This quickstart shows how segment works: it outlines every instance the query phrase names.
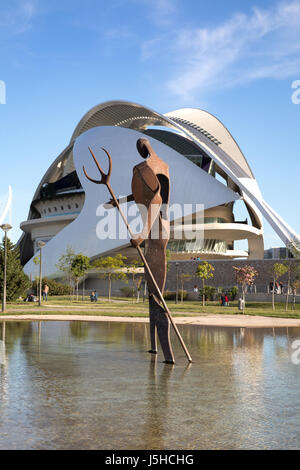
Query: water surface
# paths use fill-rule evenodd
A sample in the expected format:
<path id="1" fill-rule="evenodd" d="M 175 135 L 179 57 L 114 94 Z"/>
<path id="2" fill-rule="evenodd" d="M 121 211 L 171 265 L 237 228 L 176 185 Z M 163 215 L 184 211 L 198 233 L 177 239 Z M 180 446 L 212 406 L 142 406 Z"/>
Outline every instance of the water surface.
<path id="1" fill-rule="evenodd" d="M 189 367 L 176 337 L 172 338 L 177 365 L 173 366 L 163 364 L 161 351 L 157 358 L 148 354 L 148 325 L 135 323 L 95 322 L 49 322 L 5 322 L 5 350 L 1 350 L 0 379 L 0 449 L 297 449 L 300 443 L 300 366 L 291 362 L 293 341 L 300 338 L 300 328 L 254 329 L 189 326 L 181 326 L 180 331 L 195 362 Z M 0 322 L 0 339 L 4 329 Z"/>

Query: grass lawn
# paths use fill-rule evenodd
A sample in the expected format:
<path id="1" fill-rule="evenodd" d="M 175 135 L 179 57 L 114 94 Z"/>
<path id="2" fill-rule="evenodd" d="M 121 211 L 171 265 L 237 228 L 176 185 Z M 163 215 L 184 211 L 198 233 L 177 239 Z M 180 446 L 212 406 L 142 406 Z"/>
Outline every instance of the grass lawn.
<path id="1" fill-rule="evenodd" d="M 97 303 L 91 303 L 88 297 L 83 300 L 70 300 L 70 296 L 50 296 L 47 302 L 43 302 L 40 308 L 37 303 L 30 303 L 21 301 L 13 302 L 7 304 L 7 314 L 64 314 L 87 315 L 142 317 L 148 317 L 148 301 L 136 303 L 133 303 L 131 299 L 126 299 L 118 297 L 114 297 L 111 302 L 101 298 Z M 217 302 L 207 302 L 204 308 L 200 301 L 187 301 L 177 304 L 173 301 L 167 301 L 171 313 L 175 316 L 207 315 L 214 314 L 241 314 L 237 306 L 237 301 L 233 302 L 227 307 L 223 307 Z M 248 301 L 246 305 L 245 315 L 276 317 L 279 318 L 300 318 L 300 304 L 295 304 L 295 310 L 292 309 L 292 304 L 289 304 L 288 312 L 285 312 L 285 304 L 279 302 L 275 306 L 275 311 L 272 310 L 271 302 L 252 302 Z"/>

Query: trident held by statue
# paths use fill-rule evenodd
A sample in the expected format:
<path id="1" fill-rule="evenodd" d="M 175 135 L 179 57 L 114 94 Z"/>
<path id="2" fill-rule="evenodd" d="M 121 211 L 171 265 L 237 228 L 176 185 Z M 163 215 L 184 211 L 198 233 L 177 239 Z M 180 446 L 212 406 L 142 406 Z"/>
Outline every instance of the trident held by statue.
<path id="1" fill-rule="evenodd" d="M 96 184 L 105 184 L 112 198 L 113 205 L 117 208 L 125 224 L 132 241 L 135 237 L 123 212 L 120 206 L 120 204 L 110 184 L 110 179 L 112 168 L 112 159 L 108 151 L 104 148 L 101 149 L 107 154 L 109 162 L 109 167 L 107 175 L 103 170 L 90 147 L 88 147 L 94 161 L 101 176 L 100 181 L 89 177 L 84 166 L 83 167 L 84 173 L 88 180 Z M 171 324 L 178 338 L 188 360 L 191 364 L 192 359 L 173 319 L 160 289 L 147 260 L 139 244 L 135 244 L 135 246 L 148 274 L 148 278 L 152 283 L 156 293 L 163 307 L 165 315 Z M 166 341 L 163 337 L 164 333 L 160 332 L 158 327 L 158 332 L 160 335 L 160 341 L 163 348 L 167 364 L 168 363 L 175 363 L 171 349 L 166 346 Z M 152 296 L 149 300 L 153 303 Z M 150 319 L 150 330 L 151 328 L 151 317 Z M 153 350 L 148 352 L 157 352 Z M 151 344 L 154 344 L 153 339 Z M 139 139 L 142 140 L 147 140 L 143 139 Z"/>

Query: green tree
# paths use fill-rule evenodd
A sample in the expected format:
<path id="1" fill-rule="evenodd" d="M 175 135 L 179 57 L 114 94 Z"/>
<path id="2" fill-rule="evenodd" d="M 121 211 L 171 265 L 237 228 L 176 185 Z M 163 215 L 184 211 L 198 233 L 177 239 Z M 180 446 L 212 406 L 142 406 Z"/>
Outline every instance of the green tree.
<path id="1" fill-rule="evenodd" d="M 217 289 L 213 286 L 206 285 L 204 289 L 205 300 L 208 300 L 213 301 L 215 298 L 215 296 Z M 203 289 L 201 287 L 200 292 L 201 298 L 203 294 Z"/>
<path id="2" fill-rule="evenodd" d="M 287 272 L 288 268 L 287 266 L 281 263 L 275 263 L 273 266 L 273 281 L 272 300 L 272 309 L 275 310 L 275 285 L 278 279 Z"/>
<path id="3" fill-rule="evenodd" d="M 292 292 L 293 296 L 293 300 L 292 309 L 295 310 L 296 306 L 295 307 L 296 299 L 296 293 L 298 288 L 299 290 L 300 286 L 300 275 L 296 277 L 291 283 Z"/>
<path id="4" fill-rule="evenodd" d="M 6 297 L 8 301 L 12 301 L 26 294 L 31 285 L 30 281 L 28 277 L 24 272 L 20 262 L 20 257 L 19 248 L 14 245 L 8 237 L 7 242 L 7 272 L 6 293 Z M 2 300 L 3 290 L 4 266 L 4 237 L 0 246 L 0 297 Z"/>
<path id="5" fill-rule="evenodd" d="M 119 279 L 126 281 L 127 279 L 127 274 L 123 271 L 126 267 L 124 261 L 128 258 L 118 253 L 115 257 L 110 256 L 99 258 L 98 260 L 94 261 L 93 266 L 97 268 L 100 272 L 99 277 L 103 279 L 108 278 L 108 300 L 110 303 L 111 297 L 111 290 L 112 282 Z"/>
<path id="6" fill-rule="evenodd" d="M 78 302 L 78 288 L 80 279 L 82 279 L 89 268 L 91 267 L 90 262 L 90 258 L 80 253 L 74 256 L 71 265 L 71 273 L 72 277 L 75 282 L 76 286 L 76 299 Z"/>
<path id="7" fill-rule="evenodd" d="M 166 271 L 169 272 L 170 268 L 171 253 L 170 249 L 166 249 Z"/>
<path id="8" fill-rule="evenodd" d="M 293 284 L 299 279 L 300 273 L 300 258 L 298 259 L 290 259 L 289 261 L 285 263 L 287 276 L 287 290 L 286 295 L 285 310 L 287 313 L 288 309 L 290 290 L 293 289 Z"/>
<path id="9" fill-rule="evenodd" d="M 258 273 L 255 269 L 255 268 L 249 265 L 247 265 L 243 267 L 237 267 L 233 266 L 234 271 L 235 269 L 235 274 L 237 283 L 241 285 L 242 289 L 243 303 L 243 314 L 245 310 L 245 297 L 246 287 L 253 284 L 256 276 L 258 275 Z"/>
<path id="10" fill-rule="evenodd" d="M 295 260 L 293 263 L 290 259 L 287 265 L 288 267 L 288 282 L 286 298 L 286 303 L 285 310 L 288 311 L 289 295 L 290 288 L 292 288 L 293 298 L 293 310 L 295 307 L 295 300 L 296 290 L 300 285 L 300 242 L 296 239 L 295 239 L 288 243 L 287 247 Z"/>
<path id="11" fill-rule="evenodd" d="M 63 253 L 60 257 L 57 264 L 56 265 L 57 269 L 63 273 L 65 278 L 68 282 L 70 290 L 70 296 L 72 293 L 73 287 L 73 283 L 72 264 L 74 259 L 76 255 L 74 251 L 71 247 L 67 247 L 66 253 Z"/>
<path id="12" fill-rule="evenodd" d="M 214 267 L 206 261 L 202 261 L 202 262 L 198 264 L 196 274 L 196 276 L 202 280 L 202 305 L 205 306 L 205 281 L 210 278 L 213 278 Z"/>
<path id="13" fill-rule="evenodd" d="M 234 301 L 238 293 L 238 287 L 236 286 L 231 287 L 228 291 L 229 296 L 230 294 L 230 300 L 233 301 Z"/>

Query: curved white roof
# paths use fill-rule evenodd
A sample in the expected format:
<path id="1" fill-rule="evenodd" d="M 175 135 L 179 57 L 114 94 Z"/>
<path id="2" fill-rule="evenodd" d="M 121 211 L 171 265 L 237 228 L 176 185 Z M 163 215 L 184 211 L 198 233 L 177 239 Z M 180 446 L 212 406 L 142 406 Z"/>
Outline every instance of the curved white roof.
<path id="1" fill-rule="evenodd" d="M 94 107 L 84 115 L 74 130 L 70 143 L 74 142 L 79 135 L 94 127 L 103 126 L 117 126 L 130 128 L 138 130 L 145 129 L 150 126 L 165 126 L 181 132 L 189 139 L 195 136 L 193 131 L 200 132 L 204 138 L 208 138 L 210 142 L 222 149 L 227 154 L 225 159 L 228 166 L 235 166 L 238 174 L 243 177 L 254 178 L 253 174 L 247 161 L 237 143 L 225 126 L 213 115 L 203 110 L 192 108 L 179 109 L 162 115 L 149 108 L 136 103 L 121 101 L 108 101 Z"/>
<path id="2" fill-rule="evenodd" d="M 169 120 L 162 115 L 146 107 L 135 103 L 123 101 L 109 101 L 100 104 L 94 107 L 85 114 L 79 122 L 72 135 L 70 143 L 72 142 L 80 135 L 91 128 L 101 126 L 114 126 L 138 128 L 144 125 L 170 125 Z"/>
<path id="3" fill-rule="evenodd" d="M 195 124 L 208 133 L 218 141 L 217 145 L 229 155 L 245 172 L 250 178 L 253 178 L 253 174 L 249 165 L 239 146 L 231 134 L 219 119 L 206 111 L 194 108 L 183 108 L 185 109 L 180 109 L 164 114 L 168 117 L 176 122 L 182 122 L 183 119 L 186 122 L 190 121 L 191 125 Z"/>

